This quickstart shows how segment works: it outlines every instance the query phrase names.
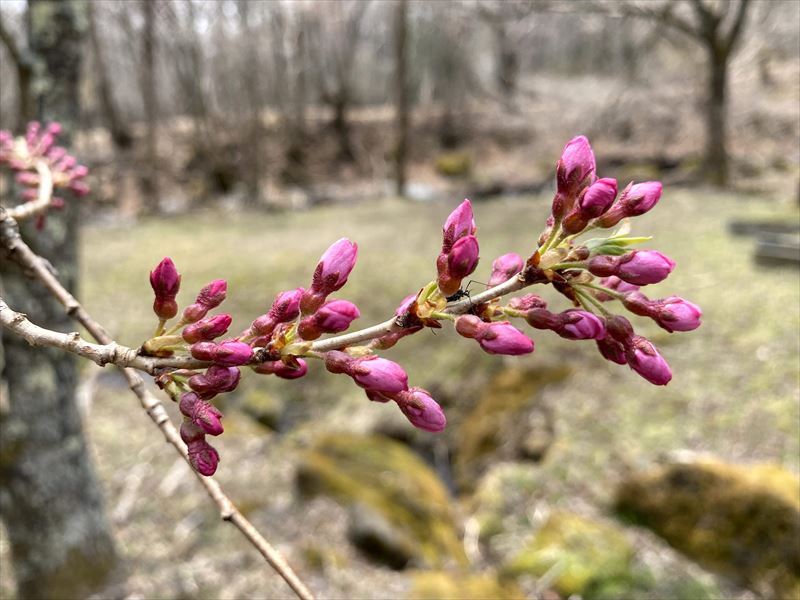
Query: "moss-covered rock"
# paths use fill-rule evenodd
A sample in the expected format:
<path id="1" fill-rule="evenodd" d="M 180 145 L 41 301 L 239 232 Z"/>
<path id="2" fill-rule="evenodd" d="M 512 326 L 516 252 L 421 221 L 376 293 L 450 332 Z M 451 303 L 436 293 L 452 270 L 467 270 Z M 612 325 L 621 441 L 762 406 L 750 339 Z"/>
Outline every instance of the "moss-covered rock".
<path id="1" fill-rule="evenodd" d="M 472 170 L 472 160 L 469 154 L 465 152 L 450 152 L 441 154 L 436 158 L 435 167 L 437 173 L 446 177 L 464 177 L 469 176 Z"/>
<path id="2" fill-rule="evenodd" d="M 758 592 L 770 597 L 787 598 L 800 598 L 800 483 L 795 476 L 779 467 L 767 465 L 747 467 L 707 460 L 696 462 L 673 464 L 632 476 L 621 484 L 617 492 L 616 507 L 621 514 L 653 530 L 673 546 L 708 569 L 730 576 Z"/>
<path id="3" fill-rule="evenodd" d="M 526 548 L 510 561 L 504 570 L 505 574 L 513 576 L 530 575 L 535 577 L 552 576 L 552 587 L 564 597 L 578 594 L 588 599 L 592 591 L 606 590 L 613 584 L 615 590 L 637 586 L 639 577 L 632 567 L 634 549 L 620 529 L 607 523 L 596 521 L 568 512 L 554 512 Z"/>
<path id="4" fill-rule="evenodd" d="M 525 370 L 513 368 L 503 370 L 488 383 L 480 399 L 460 424 L 455 441 L 455 474 L 457 483 L 461 489 L 469 489 L 490 464 L 499 460 L 527 459 L 537 461 L 544 457 L 554 438 L 552 416 L 548 407 L 538 401 L 540 391 L 546 385 L 564 380 L 570 374 L 570 368 L 563 366 Z"/>
<path id="5" fill-rule="evenodd" d="M 334 433 L 323 437 L 301 456 L 297 476 L 299 489 L 306 494 L 325 493 L 357 509 L 357 505 L 363 505 L 380 517 L 381 527 L 395 529 L 395 540 L 411 554 L 410 564 L 438 567 L 454 564 L 462 566 L 466 564 L 466 557 L 459 538 L 457 522 L 447 490 L 437 476 L 423 461 L 404 445 L 381 436 Z"/>
<path id="6" fill-rule="evenodd" d="M 430 571 L 428 572 L 417 572 L 412 575 L 412 588 L 409 596 L 409 600 L 470 600 L 475 599 L 508 600 L 522 600 L 526 597 L 515 583 L 508 581 L 501 581 L 494 575 L 489 573 L 481 574 L 469 574 L 457 572 Z"/>

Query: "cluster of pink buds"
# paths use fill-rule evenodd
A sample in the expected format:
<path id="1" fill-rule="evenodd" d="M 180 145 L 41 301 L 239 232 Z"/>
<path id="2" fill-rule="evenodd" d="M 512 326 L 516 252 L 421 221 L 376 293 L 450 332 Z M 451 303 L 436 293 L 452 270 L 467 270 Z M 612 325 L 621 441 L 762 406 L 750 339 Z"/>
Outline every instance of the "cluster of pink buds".
<path id="1" fill-rule="evenodd" d="M 220 456 L 205 438 L 223 433 L 222 414 L 211 402 L 217 395 L 234 390 L 243 365 L 257 373 L 295 380 L 307 374 L 309 359 L 321 360 L 330 373 L 348 375 L 372 402 L 394 402 L 415 427 L 431 432 L 443 431 L 447 421 L 439 404 L 422 388 L 410 386 L 403 366 L 376 355 L 409 335 L 450 321 L 460 336 L 472 339 L 487 353 L 515 356 L 534 352 L 534 341 L 509 321 L 519 319 L 535 330 L 548 330 L 568 340 L 592 340 L 606 360 L 628 366 L 652 384 L 663 385 L 671 381 L 671 370 L 652 343 L 635 332 L 629 320 L 607 310 L 613 300 L 633 314 L 648 317 L 668 331 L 691 331 L 700 325 L 701 309 L 676 295 L 651 301 L 640 288 L 666 279 L 676 264 L 660 252 L 629 249 L 649 238 L 627 237 L 621 232 L 579 242 L 582 233 L 617 225 L 622 219 L 646 213 L 660 200 L 661 186 L 657 181 L 627 186 L 619 195 L 615 179 L 597 178 L 594 154 L 586 138 L 578 137 L 568 143 L 557 165 L 557 191 L 538 245 L 526 259 L 512 252 L 494 259 L 486 290 L 472 296 L 461 288 L 462 281 L 477 268 L 479 253 L 475 221 L 469 199 L 461 203 L 444 222 L 441 250 L 436 260 L 436 278 L 402 301 L 391 321 L 353 333 L 344 333 L 361 314 L 353 302 L 329 297 L 345 286 L 356 262 L 358 247 L 348 239 L 339 239 L 321 255 L 309 287 L 279 292 L 268 309 L 238 336 L 223 339 L 232 323 L 229 314 L 209 314 L 226 298 L 226 282 L 218 279 L 204 287 L 169 330 L 166 322 L 180 314 L 176 299 L 181 279 L 171 260 L 165 258 L 149 276 L 155 294 L 154 311 L 159 319 L 155 335 L 142 346 L 142 353 L 165 357 L 181 352 L 199 361 L 200 369 L 166 370 L 157 380 L 178 402 L 184 421 L 181 430 L 193 467 L 207 476 L 215 471 Z M 539 295 L 523 294 L 502 303 L 503 297 L 534 284 L 550 284 L 571 303 L 563 310 L 553 312 Z"/>
<path id="2" fill-rule="evenodd" d="M 38 122 L 30 122 L 24 136 L 16 138 L 7 130 L 0 131 L 0 163 L 5 163 L 16 172 L 16 182 L 23 186 L 22 199 L 25 203 L 37 200 L 41 178 L 40 167 L 47 167 L 51 173 L 53 188 L 66 188 L 78 196 L 88 195 L 89 189 L 84 180 L 88 172 L 87 167 L 78 164 L 76 159 L 62 147 L 56 145 L 56 139 L 61 131 L 60 123 L 53 122 L 43 128 Z M 64 206 L 64 199 L 54 195 L 49 202 L 49 207 L 60 208 Z"/>

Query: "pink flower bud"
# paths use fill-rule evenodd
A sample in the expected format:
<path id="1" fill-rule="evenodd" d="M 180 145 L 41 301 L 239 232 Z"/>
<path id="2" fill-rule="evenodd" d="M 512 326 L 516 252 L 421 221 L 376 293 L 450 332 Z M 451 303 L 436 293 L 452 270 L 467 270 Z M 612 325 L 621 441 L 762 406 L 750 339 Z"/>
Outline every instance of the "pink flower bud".
<path id="1" fill-rule="evenodd" d="M 470 235 L 474 235 L 476 228 L 470 200 L 466 199 L 448 216 L 443 227 L 443 238 L 442 253 L 447 254 L 450 250 L 455 242 L 461 238 Z"/>
<path id="2" fill-rule="evenodd" d="M 475 339 L 484 351 L 491 354 L 520 355 L 533 352 L 534 346 L 533 341 L 506 321 L 502 322 L 486 323 L 474 315 L 464 315 L 457 318 L 455 324 L 456 331 L 464 337 Z"/>
<path id="3" fill-rule="evenodd" d="M 625 352 L 625 346 L 618 341 L 607 335 L 607 336 L 601 339 L 597 339 L 596 342 L 598 348 L 603 357 L 612 362 L 622 365 L 628 364 Z"/>
<path id="4" fill-rule="evenodd" d="M 357 245 L 346 238 L 342 238 L 330 246 L 321 257 L 314 274 L 312 283 L 311 291 L 325 296 L 342 288 L 346 283 L 349 275 L 355 264 L 357 256 Z"/>
<path id="5" fill-rule="evenodd" d="M 456 241 L 448 254 L 448 274 L 451 278 L 462 279 L 474 271 L 479 261 L 479 247 L 477 239 L 474 235 L 469 235 Z"/>
<path id="6" fill-rule="evenodd" d="M 360 315 L 358 308 L 351 302 L 343 300 L 334 300 L 325 303 L 317 312 L 301 320 L 298 326 L 298 331 L 304 340 L 315 340 L 323 333 L 336 333 L 344 331 L 349 327 L 353 320 L 357 319 Z"/>
<path id="7" fill-rule="evenodd" d="M 273 302 L 268 314 L 277 324 L 292 321 L 300 315 L 300 301 L 304 291 L 303 287 L 279 293 Z"/>
<path id="8" fill-rule="evenodd" d="M 240 379 L 240 372 L 238 368 L 234 367 L 224 367 L 215 365 L 208 368 L 204 373 L 191 376 L 188 381 L 189 387 L 201 397 L 205 399 L 208 399 L 218 394 L 230 392 L 236 388 Z"/>
<path id="9" fill-rule="evenodd" d="M 224 431 L 221 422 L 222 413 L 208 401 L 201 399 L 198 395 L 193 392 L 187 392 L 182 395 L 180 400 L 179 407 L 182 414 L 190 419 L 193 424 L 203 430 L 204 433 L 211 435 L 219 435 Z"/>
<path id="10" fill-rule="evenodd" d="M 629 320 L 620 315 L 613 315 L 605 319 L 605 324 L 606 332 L 612 338 L 626 346 L 630 344 L 630 341 L 634 335 L 634 330 Z"/>
<path id="11" fill-rule="evenodd" d="M 446 425 L 446 418 L 440 406 L 427 391 L 421 388 L 415 387 L 400 393 L 394 398 L 403 413 L 414 426 L 425 431 L 436 433 L 442 431 Z"/>
<path id="12" fill-rule="evenodd" d="M 193 323 L 206 316 L 208 311 L 220 305 L 226 297 L 227 289 L 227 282 L 224 280 L 215 280 L 203 287 L 197 296 L 194 303 L 186 308 L 183 313 L 183 320 L 188 323 Z"/>
<path id="13" fill-rule="evenodd" d="M 205 476 L 213 475 L 216 470 L 220 459 L 218 453 L 215 449 L 203 439 L 194 441 L 188 443 L 188 457 L 191 465 L 196 471 Z"/>
<path id="14" fill-rule="evenodd" d="M 238 366 L 246 364 L 252 359 L 252 348 L 246 343 L 235 341 L 226 341 L 217 345 L 214 353 L 213 362 L 220 366 Z"/>
<path id="15" fill-rule="evenodd" d="M 183 329 L 182 336 L 185 341 L 191 344 L 201 341 L 210 341 L 225 334 L 232 321 L 232 317 L 227 314 L 220 314 L 204 318 L 197 322 L 189 325 Z"/>
<path id="16" fill-rule="evenodd" d="M 632 339 L 631 344 L 626 347 L 626 355 L 629 366 L 636 372 L 648 381 L 656 385 L 666 385 L 672 379 L 672 374 L 669 366 L 650 341 L 641 336 L 635 335 Z"/>
<path id="17" fill-rule="evenodd" d="M 589 219 L 596 218 L 607 211 L 613 203 L 617 193 L 617 183 L 616 179 L 610 178 L 601 178 L 594 182 L 579 199 L 578 207 L 583 217 Z"/>
<path id="18" fill-rule="evenodd" d="M 395 316 L 402 316 L 406 314 L 413 303 L 416 299 L 418 294 L 414 293 L 416 294 L 411 294 L 405 297 L 395 311 Z"/>
<path id="19" fill-rule="evenodd" d="M 498 285 L 510 279 L 515 275 L 521 272 L 524 266 L 524 262 L 521 256 L 515 253 L 508 253 L 497 258 L 492 264 L 492 272 L 487 285 L 491 287 Z"/>
<path id="20" fill-rule="evenodd" d="M 655 251 L 634 251 L 620 257 L 618 269 L 616 275 L 624 281 L 638 285 L 644 285 L 657 283 L 663 280 L 671 273 L 675 266 L 675 262 L 659 252 Z"/>
<path id="21" fill-rule="evenodd" d="M 525 319 L 528 324 L 535 328 L 545 330 L 555 330 L 560 326 L 561 322 L 559 315 L 553 313 L 543 308 L 534 308 L 527 311 L 525 315 Z"/>
<path id="22" fill-rule="evenodd" d="M 552 213 L 556 219 L 562 219 L 571 209 L 574 204 L 575 198 L 582 188 L 592 183 L 596 167 L 594 154 L 586 137 L 578 136 L 566 144 L 557 165 L 557 192 L 553 202 Z"/>
<path id="23" fill-rule="evenodd" d="M 637 285 L 646 285 L 660 282 L 668 276 L 674 268 L 675 262 L 657 251 L 640 251 L 631 252 L 621 256 L 596 256 L 590 259 L 587 266 L 592 274 L 603 277 L 614 275 L 627 282 Z"/>
<path id="24" fill-rule="evenodd" d="M 482 349 L 486 352 L 492 354 L 513 355 L 511 356 L 521 355 L 533 352 L 534 348 L 534 344 L 532 340 L 508 322 L 494 322 L 489 324 L 477 340 Z"/>
<path id="25" fill-rule="evenodd" d="M 273 374 L 284 379 L 295 379 L 305 376 L 308 370 L 307 363 L 301 359 L 297 359 L 297 366 L 288 365 L 279 360 L 275 361 L 269 361 L 256 365 L 252 367 L 254 371 L 260 374 Z"/>
<path id="26" fill-rule="evenodd" d="M 175 299 L 180 287 L 181 276 L 177 271 L 172 260 L 168 257 L 163 259 L 155 269 L 150 274 L 150 280 L 151 286 L 155 294 L 155 301 L 153 307 L 154 311 L 159 318 L 164 319 L 169 319 L 173 317 L 177 314 L 177 305 Z"/>
<path id="27" fill-rule="evenodd" d="M 624 190 L 618 202 L 606 213 L 599 219 L 598 224 L 602 227 L 608 228 L 616 225 L 624 218 L 636 216 L 646 213 L 654 207 L 660 199 L 662 194 L 662 186 L 660 182 L 651 181 L 629 186 Z"/>
<path id="28" fill-rule="evenodd" d="M 520 297 L 512 298 L 508 304 L 509 308 L 520 311 L 525 312 L 535 308 L 547 308 L 547 302 L 539 296 L 534 294 L 527 294 Z"/>
<path id="29" fill-rule="evenodd" d="M 702 315 L 702 310 L 696 305 L 684 299 L 677 296 L 671 296 L 665 299 L 654 301 L 652 305 L 653 311 L 650 316 L 657 322 L 659 326 L 670 332 L 679 331 L 690 331 L 698 328 L 701 324 L 700 319 Z"/>
<path id="30" fill-rule="evenodd" d="M 218 344 L 212 342 L 198 342 L 191 345 L 189 349 L 193 358 L 203 361 L 213 361 L 215 356 Z"/>
<path id="31" fill-rule="evenodd" d="M 347 374 L 351 376 L 358 385 L 366 389 L 390 394 L 399 392 L 408 389 L 408 377 L 402 367 L 396 363 L 373 355 L 352 360 L 348 366 Z"/>
<path id="32" fill-rule="evenodd" d="M 560 336 L 566 339 L 574 340 L 601 339 L 606 335 L 605 328 L 601 320 L 592 313 L 583 310 L 575 309 L 570 309 L 559 314 L 560 320 L 559 326 L 553 330 Z"/>
<path id="33" fill-rule="evenodd" d="M 180 435 L 182 440 L 187 444 L 205 439 L 205 434 L 203 430 L 189 420 L 184 420 L 180 427 Z"/>

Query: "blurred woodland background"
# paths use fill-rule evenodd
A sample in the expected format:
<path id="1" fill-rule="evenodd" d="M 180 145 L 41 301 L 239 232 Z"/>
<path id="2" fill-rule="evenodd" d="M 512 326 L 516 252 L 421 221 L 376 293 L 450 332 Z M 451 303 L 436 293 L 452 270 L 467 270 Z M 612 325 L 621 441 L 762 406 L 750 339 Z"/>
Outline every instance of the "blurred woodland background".
<path id="1" fill-rule="evenodd" d="M 388 352 L 444 405 L 450 425 L 441 436 L 415 431 L 390 407 L 369 403 L 349 382 L 315 371 L 297 383 L 250 374 L 226 405 L 218 480 L 322 598 L 736 598 L 800 598 L 800 122 L 800 3 L 793 0 L 436 1 L 392 0 L 0 0 L 0 128 L 21 133 L 30 119 L 62 121 L 75 155 L 90 168 L 91 192 L 30 236 L 119 342 L 135 347 L 152 332 L 148 271 L 169 254 L 183 274 L 182 302 L 213 277 L 229 279 L 227 309 L 243 327 L 281 290 L 307 284 L 318 255 L 339 236 L 357 240 L 361 254 L 345 295 L 362 309 L 361 327 L 383 319 L 403 298 L 433 277 L 442 220 L 464 196 L 474 200 L 482 253 L 482 280 L 493 257 L 512 250 L 528 256 L 550 210 L 556 161 L 566 140 L 585 133 L 596 151 L 599 174 L 627 181 L 662 180 L 666 191 L 658 208 L 635 223 L 679 268 L 654 294 L 678 292 L 704 308 L 704 326 L 678 339 L 647 322 L 636 325 L 663 350 L 676 376 L 667 388 L 656 388 L 599 357 L 594 347 L 537 335 L 534 355 L 521 359 L 489 357 L 451 333 L 418 335 Z M 171 456 L 116 374 L 5 337 L 0 418 L 0 597 L 277 598 L 290 592 L 216 515 L 181 460 Z M 69 332 L 75 327 L 22 277 L 0 262 L 4 298 L 36 322 Z M 10 202 L 14 183 L 0 180 L 2 203 Z"/>

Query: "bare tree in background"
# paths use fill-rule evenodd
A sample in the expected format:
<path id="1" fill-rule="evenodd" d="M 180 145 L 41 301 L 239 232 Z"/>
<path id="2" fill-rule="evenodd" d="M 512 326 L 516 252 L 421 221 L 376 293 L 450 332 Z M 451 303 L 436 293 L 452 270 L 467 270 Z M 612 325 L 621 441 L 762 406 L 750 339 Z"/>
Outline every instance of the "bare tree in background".
<path id="1" fill-rule="evenodd" d="M 87 6 L 88 10 L 88 16 L 89 36 L 96 66 L 97 90 L 105 118 L 113 143 L 118 150 L 127 150 L 132 146 L 133 139 L 128 128 L 120 117 L 114 98 L 108 74 L 104 51 L 102 46 L 98 29 L 97 9 L 103 5 L 95 2 L 89 2 Z"/>
<path id="2" fill-rule="evenodd" d="M 261 193 L 259 184 L 261 172 L 261 137 L 265 134 L 261 119 L 262 101 L 259 86 L 259 82 L 262 75 L 259 66 L 259 58 L 257 48 L 259 37 L 253 24 L 253 8 L 260 6 L 245 0 L 238 0 L 237 6 L 244 45 L 242 55 L 244 68 L 242 72 L 242 78 L 247 104 L 247 116 L 245 124 L 245 141 L 244 178 L 247 189 L 246 204 L 257 204 Z"/>
<path id="3" fill-rule="evenodd" d="M 407 176 L 406 170 L 407 164 L 410 114 L 409 116 L 408 52 L 406 48 L 408 41 L 408 0 L 399 0 L 396 5 L 394 24 L 396 119 L 395 171 L 396 194 L 400 197 L 404 195 Z"/>
<path id="4" fill-rule="evenodd" d="M 724 186 L 729 182 L 729 156 L 727 142 L 728 75 L 731 58 L 742 38 L 751 0 L 686 0 L 682 3 L 670 1 L 656 5 L 652 2 L 638 3 L 629 2 L 619 5 L 619 9 L 625 14 L 656 20 L 669 29 L 680 32 L 702 46 L 706 53 L 708 68 L 707 94 L 705 104 L 706 132 L 706 145 L 704 161 L 704 173 L 707 180 L 717 185 Z M 687 6 L 684 14 L 677 11 L 683 6 Z"/>
<path id="5" fill-rule="evenodd" d="M 33 100 L 32 85 L 34 70 L 34 58 L 27 46 L 16 39 L 4 21 L 5 17 L 0 12 L 0 41 L 5 47 L 13 63 L 16 72 L 18 88 L 17 103 L 17 120 L 16 127 L 18 131 L 22 131 L 27 123 L 33 119 L 35 113 Z"/>
<path id="6" fill-rule="evenodd" d="M 80 416 L 74 400 L 78 377 L 76 361 L 64 354 L 32 347 L 21 339 L 4 337 L 3 389 L 8 391 L 8 410 L 0 414 L 0 514 L 7 528 L 20 598 L 83 598 L 104 588 L 118 561 L 104 512 L 102 494 L 90 462 Z M 86 22 L 86 4 L 81 0 L 64 0 L 57 3 L 29 0 L 29 45 L 42 67 L 37 73 L 39 119 L 61 121 L 67 140 L 79 116 L 79 77 Z M 77 231 L 80 203 L 67 201 L 64 210 L 49 216 L 45 231 L 35 232 L 31 223 L 25 225 L 35 251 L 48 259 L 72 289 L 76 287 L 78 272 Z M 70 318 L 39 282 L 32 281 L 10 261 L 0 256 L 1 293 L 14 307 L 34 317 L 40 325 L 63 332 L 73 328 Z"/>
<path id="7" fill-rule="evenodd" d="M 344 161 L 351 162 L 355 160 L 355 154 L 353 149 L 347 112 L 354 101 L 353 78 L 356 55 L 362 36 L 362 24 L 369 5 L 369 0 L 343 0 L 339 2 L 322 4 L 318 6 L 319 13 L 313 23 L 312 34 L 314 57 L 317 68 L 317 77 L 322 101 L 331 107 L 334 114 L 331 125 L 336 133 L 339 146 L 339 158 Z"/>
<path id="8" fill-rule="evenodd" d="M 155 61 L 157 38 L 155 13 L 157 0 L 144 0 L 142 4 L 142 13 L 144 24 L 142 35 L 142 94 L 145 114 L 146 128 L 145 136 L 147 169 L 142 171 L 143 175 L 141 181 L 146 202 L 150 210 L 158 209 L 158 168 L 157 129 L 158 111 L 156 83 L 156 61 Z"/>

